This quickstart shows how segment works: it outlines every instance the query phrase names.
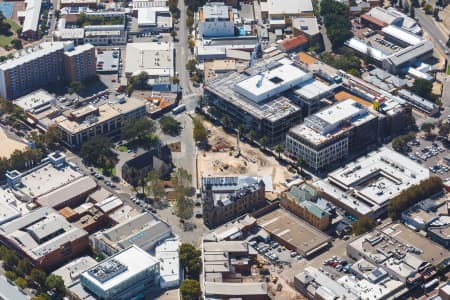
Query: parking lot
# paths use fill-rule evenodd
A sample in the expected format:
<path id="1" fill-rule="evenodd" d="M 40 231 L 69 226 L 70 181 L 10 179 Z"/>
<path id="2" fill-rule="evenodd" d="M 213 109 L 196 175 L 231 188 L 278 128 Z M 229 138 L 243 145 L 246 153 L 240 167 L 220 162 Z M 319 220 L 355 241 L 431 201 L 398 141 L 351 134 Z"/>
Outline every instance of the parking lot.
<path id="1" fill-rule="evenodd" d="M 408 142 L 407 147 L 404 148 L 403 151 L 409 158 L 421 164 L 429 169 L 433 173 L 445 179 L 449 177 L 449 167 L 450 161 L 448 160 L 450 157 L 447 150 L 441 142 L 437 140 L 433 141 L 428 140 L 423 137 L 417 138 Z"/>
<path id="2" fill-rule="evenodd" d="M 261 257 L 265 259 L 266 261 L 276 265 L 290 265 L 302 259 L 303 257 L 295 251 L 290 250 L 276 242 L 260 242 L 252 241 L 248 244 L 251 246 L 259 253 Z"/>

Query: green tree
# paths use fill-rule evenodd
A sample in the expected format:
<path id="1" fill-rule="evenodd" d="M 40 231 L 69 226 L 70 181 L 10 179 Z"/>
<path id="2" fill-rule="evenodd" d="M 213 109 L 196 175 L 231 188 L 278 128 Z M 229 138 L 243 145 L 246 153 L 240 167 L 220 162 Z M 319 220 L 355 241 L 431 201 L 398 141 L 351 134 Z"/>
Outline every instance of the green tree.
<path id="1" fill-rule="evenodd" d="M 13 47 L 18 50 L 22 49 L 23 47 L 22 43 L 20 39 L 13 39 L 12 42 Z"/>
<path id="2" fill-rule="evenodd" d="M 431 15 L 433 12 L 433 7 L 429 4 L 425 4 L 424 9 L 424 10 L 427 15 Z"/>
<path id="3" fill-rule="evenodd" d="M 196 70 L 197 60 L 195 59 L 190 59 L 186 64 L 186 69 L 190 72 L 192 73 L 193 72 Z"/>
<path id="4" fill-rule="evenodd" d="M 16 265 L 17 266 L 19 259 L 17 255 L 12 251 L 7 251 L 9 252 L 6 252 L 3 258 L 3 265 L 6 270 L 11 270 L 9 271 L 15 270 Z"/>
<path id="5" fill-rule="evenodd" d="M 422 97 L 426 98 L 431 94 L 432 88 L 432 83 L 431 81 L 419 78 L 418 78 L 414 81 L 412 89 L 414 91 L 413 92 Z"/>
<path id="6" fill-rule="evenodd" d="M 435 127 L 436 126 L 432 123 L 430 123 L 426 122 L 421 125 L 421 130 L 427 133 L 428 135 Z"/>
<path id="7" fill-rule="evenodd" d="M 6 271 L 4 274 L 6 278 L 10 280 L 11 281 L 15 281 L 17 277 L 17 274 L 15 272 L 11 271 Z"/>
<path id="8" fill-rule="evenodd" d="M 47 146 L 48 147 L 53 150 L 56 149 L 61 141 L 62 136 L 60 131 L 54 126 L 50 126 L 44 134 L 43 139 L 44 142 Z"/>
<path id="9" fill-rule="evenodd" d="M 450 47 L 450 38 L 449 38 L 446 43 L 446 45 L 449 49 Z"/>
<path id="10" fill-rule="evenodd" d="M 352 233 L 356 235 L 359 235 L 365 233 L 369 231 L 376 226 L 375 222 L 372 218 L 365 216 L 361 216 L 357 221 L 352 224 Z"/>
<path id="11" fill-rule="evenodd" d="M 439 129 L 439 135 L 446 137 L 450 134 L 450 123 L 447 122 L 445 123 L 440 124 Z"/>
<path id="12" fill-rule="evenodd" d="M 136 193 L 137 190 L 137 187 L 139 178 L 139 174 L 136 168 L 132 167 L 128 169 L 127 170 L 127 175 L 129 179 L 130 183 L 133 187 Z"/>
<path id="13" fill-rule="evenodd" d="M 160 172 L 157 170 L 151 170 L 148 174 L 146 179 L 147 183 L 147 185 L 146 189 L 147 193 L 152 195 L 154 199 L 159 200 L 166 195 L 166 191 L 165 190 L 163 181 L 160 178 Z"/>
<path id="14" fill-rule="evenodd" d="M 300 169 L 299 173 L 301 174 L 303 171 L 303 164 L 304 162 L 302 157 L 298 157 L 296 161 L 296 165 L 297 169 L 297 171 L 299 167 Z"/>
<path id="15" fill-rule="evenodd" d="M 281 144 L 277 144 L 274 148 L 275 151 L 278 155 L 278 159 L 282 158 L 281 157 L 281 153 L 283 150 L 283 146 Z"/>
<path id="16" fill-rule="evenodd" d="M 182 300 L 199 300 L 202 294 L 199 281 L 187 279 L 183 281 L 180 287 L 180 291 L 182 298 Z"/>
<path id="17" fill-rule="evenodd" d="M 248 138 L 251 140 L 255 140 L 257 135 L 256 136 L 256 132 L 254 130 L 250 130 L 248 134 Z"/>
<path id="18" fill-rule="evenodd" d="M 69 90 L 68 90 L 70 94 L 76 93 L 74 94 L 79 94 L 85 91 L 86 87 L 82 82 L 76 81 L 74 81 L 70 83 Z"/>
<path id="19" fill-rule="evenodd" d="M 17 272 L 19 276 L 24 276 L 30 273 L 32 267 L 28 259 L 26 258 L 24 258 L 19 261 L 17 266 L 16 271 Z"/>
<path id="20" fill-rule="evenodd" d="M 199 118 L 197 117 L 193 119 L 193 126 L 194 124 L 193 131 L 193 136 L 195 141 L 198 142 L 207 142 L 208 138 L 208 135 L 207 130 L 204 126 L 202 120 Z"/>
<path id="21" fill-rule="evenodd" d="M 47 294 L 43 293 L 42 293 L 37 296 L 31 298 L 31 300 L 50 300 L 50 298 Z"/>
<path id="22" fill-rule="evenodd" d="M 192 28 L 192 27 L 194 24 L 194 18 L 191 16 L 187 16 L 186 21 L 186 25 L 188 28 Z"/>
<path id="23" fill-rule="evenodd" d="M 39 269 L 33 268 L 31 271 L 29 277 L 28 275 L 28 280 L 37 284 L 41 286 L 41 287 L 45 285 L 46 278 L 47 276 L 45 272 Z"/>
<path id="24" fill-rule="evenodd" d="M 27 282 L 24 278 L 20 277 L 19 277 L 14 281 L 17 286 L 21 289 L 25 289 L 27 286 Z"/>
<path id="25" fill-rule="evenodd" d="M 334 49 L 340 48 L 344 43 L 347 40 L 352 36 L 351 29 L 351 25 L 350 21 L 348 17 L 348 7 L 341 3 L 331 0 L 322 0 L 320 3 L 320 13 L 324 19 L 324 24 L 326 28 L 328 36 L 332 44 Z"/>
<path id="26" fill-rule="evenodd" d="M 413 4 L 410 8 L 409 14 L 411 18 L 415 18 L 415 7 Z"/>
<path id="27" fill-rule="evenodd" d="M 148 88 L 148 84 L 147 84 L 149 76 L 148 75 L 146 72 L 143 71 L 137 75 L 131 76 L 128 80 L 128 85 L 132 87 L 130 88 L 133 90 L 141 90 L 146 89 Z"/>
<path id="28" fill-rule="evenodd" d="M 228 128 L 232 127 L 232 122 L 229 116 L 228 115 L 224 115 L 221 119 L 220 122 L 221 122 L 223 127 Z"/>
<path id="29" fill-rule="evenodd" d="M 172 117 L 170 116 L 163 116 L 159 121 L 162 130 L 165 134 L 173 136 L 176 136 L 180 134 L 182 127 L 181 128 L 181 123 Z"/>
<path id="30" fill-rule="evenodd" d="M 112 140 L 107 137 L 101 136 L 93 136 L 88 141 L 84 142 L 81 148 L 80 153 L 80 157 L 82 157 L 84 162 L 88 165 L 93 165 L 102 168 L 106 167 L 105 162 L 108 160 L 113 160 L 115 164 L 117 160 L 117 155 L 111 150 L 113 146 Z"/>
<path id="31" fill-rule="evenodd" d="M 201 251 L 197 249 L 192 245 L 187 243 L 183 243 L 180 247 L 180 261 L 185 272 L 185 275 L 189 278 L 198 280 L 201 272 Z"/>
<path id="32" fill-rule="evenodd" d="M 154 122 L 146 117 L 143 117 L 139 119 L 130 119 L 124 122 L 121 129 L 121 137 L 129 142 L 134 142 L 139 143 L 143 141 L 146 136 L 155 132 L 156 128 Z"/>
<path id="33" fill-rule="evenodd" d="M 260 139 L 259 143 L 261 147 L 261 148 L 266 149 L 266 146 L 267 148 L 269 142 L 267 137 L 265 136 L 264 136 Z"/>
<path id="34" fill-rule="evenodd" d="M 65 289 L 64 282 L 61 276 L 55 275 L 56 274 L 51 274 L 46 278 L 45 283 L 46 287 L 50 290 L 54 291 L 59 294 L 61 294 L 65 293 Z"/>
<path id="35" fill-rule="evenodd" d="M 172 30 L 170 34 L 173 39 L 175 39 L 177 35 L 177 32 L 174 30 Z"/>

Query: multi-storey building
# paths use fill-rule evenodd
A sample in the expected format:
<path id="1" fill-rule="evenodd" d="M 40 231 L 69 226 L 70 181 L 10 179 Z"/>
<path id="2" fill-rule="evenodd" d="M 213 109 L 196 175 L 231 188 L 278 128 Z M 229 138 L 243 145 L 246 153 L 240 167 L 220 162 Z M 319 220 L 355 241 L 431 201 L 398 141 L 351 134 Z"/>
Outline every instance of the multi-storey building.
<path id="1" fill-rule="evenodd" d="M 199 21 L 198 25 L 199 31 L 204 38 L 211 37 L 227 37 L 234 36 L 234 18 L 232 8 L 223 4 L 219 2 L 212 2 L 208 3 L 199 9 Z"/>
<path id="2" fill-rule="evenodd" d="M 86 53 L 88 46 L 79 46 L 74 48 L 73 42 L 47 42 L 20 51 L 18 57 L 6 61 L 0 65 L 0 96 L 6 99 L 14 99 L 22 96 L 42 87 L 60 82 L 66 81 L 66 75 L 87 79 L 92 73 L 92 67 L 95 73 L 95 64 L 91 67 L 87 65 L 87 62 L 95 61 L 95 53 L 92 52 Z M 73 57 L 70 62 L 66 63 L 66 57 Z"/>
<path id="3" fill-rule="evenodd" d="M 119 134 L 124 121 L 131 119 L 137 119 L 145 116 L 146 112 L 145 103 L 140 100 L 132 98 L 122 99 L 115 103 L 109 103 L 96 107 L 90 105 L 67 113 L 54 119 L 57 129 L 62 133 L 62 142 L 68 146 L 73 148 L 79 146 L 93 136 L 102 135 L 113 137 Z"/>
<path id="4" fill-rule="evenodd" d="M 205 224 L 212 227 L 222 224 L 245 213 L 263 206 L 265 202 L 265 184 L 261 178 L 243 176 L 241 177 L 203 177 L 201 190 L 203 202 L 203 216 Z"/>
<path id="5" fill-rule="evenodd" d="M 96 62 L 95 49 L 93 45 L 89 44 L 84 44 L 64 53 L 64 64 L 65 76 L 66 80 L 70 82 L 77 81 L 81 82 L 90 79 L 94 77 L 96 73 Z"/>
<path id="6" fill-rule="evenodd" d="M 369 113 L 367 108 L 351 99 L 348 99 L 328 108 L 306 118 L 303 124 L 297 126 L 291 129 L 286 137 L 286 151 L 293 157 L 301 157 L 304 163 L 316 171 L 323 169 L 333 163 L 347 156 L 349 152 L 357 151 L 369 145 L 377 142 L 377 131 L 378 125 L 377 118 L 373 115 Z"/>

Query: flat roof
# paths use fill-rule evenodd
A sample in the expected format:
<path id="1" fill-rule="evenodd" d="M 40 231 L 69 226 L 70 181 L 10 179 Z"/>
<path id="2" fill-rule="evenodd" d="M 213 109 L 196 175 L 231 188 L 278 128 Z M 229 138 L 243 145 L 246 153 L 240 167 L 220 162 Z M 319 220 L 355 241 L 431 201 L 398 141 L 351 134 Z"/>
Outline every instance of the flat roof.
<path id="1" fill-rule="evenodd" d="M 319 26 L 317 22 L 317 20 L 315 16 L 310 16 L 308 17 L 293 18 L 292 20 L 292 24 L 293 28 L 295 28 L 311 36 L 313 36 L 320 33 Z"/>
<path id="2" fill-rule="evenodd" d="M 22 215 L 22 211 L 17 207 L 16 206 L 18 201 L 14 196 L 14 195 L 7 191 L 0 188 L 0 225 L 19 217 Z"/>
<path id="3" fill-rule="evenodd" d="M 257 295 L 262 296 L 267 295 L 268 291 L 267 287 L 267 283 L 261 282 L 247 282 L 237 283 L 215 282 L 205 282 L 205 295 L 207 296 L 214 297 L 214 295 L 221 296 L 248 296 Z"/>
<path id="4" fill-rule="evenodd" d="M 159 264 L 158 260 L 137 246 L 133 245 L 128 248 L 108 258 L 81 274 L 82 277 L 87 280 L 98 288 L 104 291 L 110 290 L 126 281 L 126 280 L 151 268 Z M 125 267 L 125 269 L 121 272 L 104 281 L 100 277 L 104 272 L 108 272 L 110 264 L 115 264 L 116 262 Z"/>
<path id="5" fill-rule="evenodd" d="M 301 251 L 305 255 L 311 255 L 330 242 L 331 238 L 327 235 L 301 219 L 293 215 L 289 212 L 283 209 L 278 209 L 258 218 L 257 224 L 260 226 L 271 234 L 287 242 Z"/>
<path id="6" fill-rule="evenodd" d="M 46 104 L 50 104 L 51 102 L 55 101 L 55 97 L 46 91 L 41 89 L 38 90 L 17 99 L 12 102 L 21 108 L 26 112 L 40 107 L 41 107 Z"/>
<path id="7" fill-rule="evenodd" d="M 125 72 L 128 74 L 136 75 L 142 72 L 149 72 L 152 74 L 160 76 L 174 76 L 174 52 L 171 43 L 165 42 L 150 42 L 146 43 L 127 43 L 126 53 Z"/>
<path id="8" fill-rule="evenodd" d="M 361 106 L 357 105 L 355 101 L 351 99 L 347 99 L 318 112 L 313 115 L 318 118 L 324 122 L 331 124 L 335 124 L 343 121 L 350 118 L 359 113 L 363 109 Z"/>
<path id="9" fill-rule="evenodd" d="M 79 275 L 85 271 L 96 265 L 98 262 L 93 258 L 89 256 L 83 256 L 72 261 L 52 272 L 54 274 L 62 277 L 64 283 L 67 288 L 71 287 L 73 284 L 79 281 Z"/>
<path id="10" fill-rule="evenodd" d="M 138 8 L 138 26 L 151 26 L 168 27 L 172 27 L 172 21 L 168 22 L 162 22 L 162 19 L 166 18 L 170 18 L 170 13 L 168 7 L 146 7 L 142 8 Z"/>
<path id="11" fill-rule="evenodd" d="M 25 11 L 25 18 L 23 23 L 22 32 L 33 31 L 37 32 L 39 20 L 40 18 L 40 13 L 42 4 L 42 0 L 26 0 L 25 2 L 26 6 Z"/>
<path id="12" fill-rule="evenodd" d="M 87 51 L 88 51 L 95 48 L 94 47 L 92 44 L 88 43 L 80 45 L 79 45 L 73 48 L 72 50 L 68 51 L 65 52 L 65 55 L 71 57 L 71 56 L 75 56 Z"/>
<path id="13" fill-rule="evenodd" d="M 270 15 L 284 15 L 301 14 L 307 12 L 313 12 L 313 6 L 310 0 L 295 1 L 283 0 L 268 0 L 267 5 L 268 10 Z"/>
<path id="14" fill-rule="evenodd" d="M 217 18 L 222 19 L 229 19 L 229 6 L 222 4 L 224 3 L 212 2 L 214 3 L 209 3 L 205 4 L 202 8 L 203 12 L 203 18 L 206 19 L 213 19 Z"/>
<path id="15" fill-rule="evenodd" d="M 61 28 L 56 31 L 55 30 L 55 35 L 62 39 L 80 39 L 84 38 L 84 28 Z"/>
<path id="16" fill-rule="evenodd" d="M 31 198 L 37 198 L 50 192 L 60 188 L 82 177 L 84 175 L 68 165 L 56 168 L 49 162 L 40 165 L 24 174 L 21 179 L 21 184 L 17 185 L 13 188 Z"/>
<path id="17" fill-rule="evenodd" d="M 416 45 L 425 40 L 422 37 L 405 30 L 399 27 L 390 25 L 385 27 L 381 30 L 383 33 L 393 37 L 410 45 Z"/>

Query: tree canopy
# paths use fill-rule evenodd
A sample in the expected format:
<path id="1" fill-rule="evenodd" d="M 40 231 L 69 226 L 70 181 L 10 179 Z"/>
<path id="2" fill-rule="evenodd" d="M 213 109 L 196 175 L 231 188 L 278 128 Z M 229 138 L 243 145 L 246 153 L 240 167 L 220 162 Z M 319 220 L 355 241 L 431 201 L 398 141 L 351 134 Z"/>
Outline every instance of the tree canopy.
<path id="1" fill-rule="evenodd" d="M 181 131 L 182 127 L 181 128 L 181 123 L 172 117 L 170 116 L 163 116 L 159 121 L 159 123 L 163 132 L 164 133 L 168 135 L 175 136 L 179 135 Z"/>
<path id="2" fill-rule="evenodd" d="M 200 283 L 198 282 L 200 281 L 187 279 L 183 281 L 180 287 L 180 291 L 182 298 L 182 300 L 196 300 L 200 299 L 202 293 L 200 287 Z"/>
<path id="3" fill-rule="evenodd" d="M 195 141 L 200 142 L 207 142 L 208 138 L 208 134 L 207 130 L 203 124 L 202 120 L 199 118 L 197 117 L 193 119 L 193 123 L 194 127 L 193 128 L 193 136 Z"/>
<path id="4" fill-rule="evenodd" d="M 347 40 L 352 36 L 351 29 L 351 24 L 348 15 L 348 7 L 342 3 L 332 0 L 324 0 L 320 2 L 320 13 L 324 19 L 324 24 L 327 31 L 327 35 L 330 40 L 332 44 L 334 49 L 340 48 L 344 43 Z"/>
<path id="5" fill-rule="evenodd" d="M 183 243 L 180 247 L 180 261 L 185 271 L 186 278 L 194 279 L 198 280 L 201 272 L 201 251 L 197 249 L 192 245 L 187 243 Z"/>
<path id="6" fill-rule="evenodd" d="M 82 157 L 84 161 L 87 165 L 92 165 L 103 168 L 107 169 L 111 169 L 117 161 L 117 155 L 111 150 L 113 146 L 112 140 L 107 137 L 103 136 L 94 136 L 87 141 L 83 143 L 80 152 L 80 157 Z"/>
<path id="7" fill-rule="evenodd" d="M 121 137 L 129 142 L 133 142 L 142 143 L 148 135 L 154 133 L 156 129 L 154 122 L 146 117 L 143 117 L 139 119 L 130 119 L 124 122 L 121 131 Z"/>
<path id="8" fill-rule="evenodd" d="M 430 81 L 425 79 L 417 78 L 414 82 L 412 87 L 412 91 L 416 94 L 433 102 L 437 102 L 435 101 L 438 100 L 438 96 L 432 93 L 433 83 Z"/>
<path id="9" fill-rule="evenodd" d="M 376 224 L 374 220 L 371 218 L 367 216 L 361 216 L 357 221 L 352 224 L 352 230 L 353 234 L 359 235 L 367 232 L 374 228 Z"/>

